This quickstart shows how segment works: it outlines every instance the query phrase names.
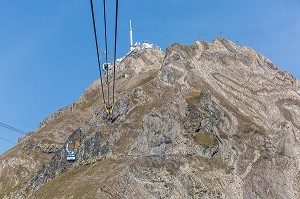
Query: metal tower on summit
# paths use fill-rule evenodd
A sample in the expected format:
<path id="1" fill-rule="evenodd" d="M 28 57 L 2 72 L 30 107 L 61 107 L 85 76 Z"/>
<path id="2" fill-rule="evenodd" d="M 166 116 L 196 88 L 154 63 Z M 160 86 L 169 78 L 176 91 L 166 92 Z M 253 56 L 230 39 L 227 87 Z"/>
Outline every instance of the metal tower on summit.
<path id="1" fill-rule="evenodd" d="M 130 50 L 131 52 L 134 48 L 133 43 L 133 36 L 132 23 L 130 19 Z"/>
<path id="2" fill-rule="evenodd" d="M 160 47 L 150 43 L 146 41 L 140 42 L 135 42 L 134 44 L 133 39 L 133 33 L 132 24 L 132 20 L 130 20 L 130 50 L 128 54 L 126 56 L 132 52 L 136 52 L 140 50 L 151 49 L 156 49 L 161 51 L 161 48 Z M 121 60 L 123 59 L 122 57 Z"/>

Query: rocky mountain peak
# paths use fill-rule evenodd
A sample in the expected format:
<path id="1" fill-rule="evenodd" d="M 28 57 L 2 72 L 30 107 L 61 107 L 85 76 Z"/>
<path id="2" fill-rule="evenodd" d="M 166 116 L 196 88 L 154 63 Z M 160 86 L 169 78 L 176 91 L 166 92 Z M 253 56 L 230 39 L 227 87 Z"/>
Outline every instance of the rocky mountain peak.
<path id="1" fill-rule="evenodd" d="M 299 81 L 286 72 L 282 71 L 267 58 L 248 47 L 240 46 L 224 38 L 217 38 L 210 42 L 200 41 L 188 46 L 176 43 L 167 48 L 165 53 L 157 49 L 143 49 L 132 52 L 118 63 L 116 86 L 116 102 L 114 111 L 113 122 L 109 121 L 101 101 L 100 80 L 93 82 L 85 91 L 76 102 L 54 113 L 41 122 L 37 130 L 29 134 L 15 147 L 0 157 L 0 198 L 161 198 L 299 198 L 300 158 L 300 85 Z M 76 161 L 67 161 L 66 155 L 68 151 L 76 151 Z"/>

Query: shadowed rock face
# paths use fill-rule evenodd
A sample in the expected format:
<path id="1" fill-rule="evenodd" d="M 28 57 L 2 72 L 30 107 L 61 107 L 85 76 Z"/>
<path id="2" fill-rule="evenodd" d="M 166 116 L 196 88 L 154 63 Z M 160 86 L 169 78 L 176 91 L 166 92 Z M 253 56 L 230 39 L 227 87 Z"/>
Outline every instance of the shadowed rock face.
<path id="1" fill-rule="evenodd" d="M 0 157 L 0 198 L 175 198 L 300 198 L 300 143 L 300 82 L 287 73 L 283 72 L 268 59 L 247 47 L 239 46 L 224 38 L 218 38 L 210 42 L 198 41 L 190 47 L 175 43 L 167 49 L 165 54 L 156 49 L 147 49 L 136 52 L 128 56 L 118 65 L 116 85 L 116 103 L 114 108 L 113 123 L 109 121 L 101 102 L 100 81 L 95 81 L 76 102 L 54 113 L 41 122 L 37 130 L 29 134 L 15 147 Z M 66 161 L 66 145 L 71 149 L 77 151 L 77 160 L 73 162 Z"/>

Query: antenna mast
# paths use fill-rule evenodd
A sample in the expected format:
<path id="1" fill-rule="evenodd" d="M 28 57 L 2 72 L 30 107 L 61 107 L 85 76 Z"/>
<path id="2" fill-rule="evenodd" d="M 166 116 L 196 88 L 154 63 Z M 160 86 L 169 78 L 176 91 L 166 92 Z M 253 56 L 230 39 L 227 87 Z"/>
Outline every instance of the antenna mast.
<path id="1" fill-rule="evenodd" d="M 132 51 L 134 49 L 133 44 L 133 36 L 132 23 L 130 19 L 130 51 Z"/>

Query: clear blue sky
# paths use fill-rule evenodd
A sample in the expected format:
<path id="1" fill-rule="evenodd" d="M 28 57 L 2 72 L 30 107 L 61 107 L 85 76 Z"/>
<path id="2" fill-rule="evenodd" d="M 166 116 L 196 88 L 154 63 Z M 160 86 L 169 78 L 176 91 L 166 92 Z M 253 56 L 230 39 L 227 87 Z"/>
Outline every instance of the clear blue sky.
<path id="1" fill-rule="evenodd" d="M 80 95 L 98 76 L 95 49 L 93 37 L 89 0 L 53 0 L 49 1 L 23 0 L 10 0 L 0 2 L 0 89 L 1 93 L 0 102 L 0 121 L 25 131 L 33 131 L 41 120 L 53 112 L 75 101 Z M 148 41 L 165 48 L 175 42 L 186 44 L 191 44 L 200 38 L 198 34 L 205 34 L 205 40 L 210 41 L 215 37 L 219 37 L 221 31 L 223 36 L 242 45 L 249 46 L 271 59 L 280 68 L 288 71 L 299 79 L 300 75 L 300 0 L 173 0 L 153 0 L 149 1 L 131 0 L 120 0 L 118 57 L 122 56 L 129 50 L 129 19 L 133 19 L 134 41 Z M 103 49 L 102 0 L 94 0 L 101 48 Z M 110 0 L 108 9 L 109 41 L 112 42 L 113 18 L 114 9 L 112 0 Z M 16 142 L 20 135 L 0 127 L 0 136 Z M 12 147 L 14 145 L 0 139 L 0 154 Z"/>

